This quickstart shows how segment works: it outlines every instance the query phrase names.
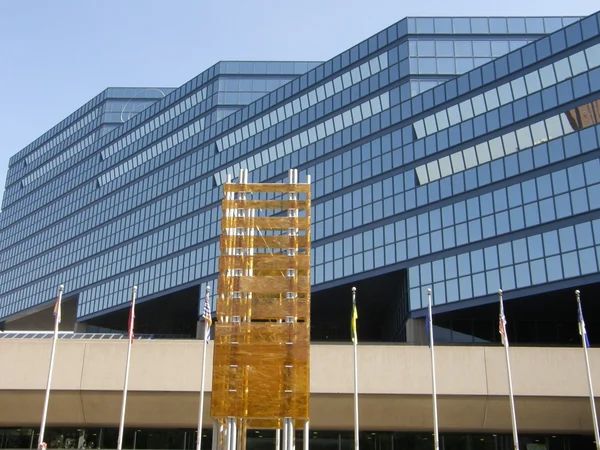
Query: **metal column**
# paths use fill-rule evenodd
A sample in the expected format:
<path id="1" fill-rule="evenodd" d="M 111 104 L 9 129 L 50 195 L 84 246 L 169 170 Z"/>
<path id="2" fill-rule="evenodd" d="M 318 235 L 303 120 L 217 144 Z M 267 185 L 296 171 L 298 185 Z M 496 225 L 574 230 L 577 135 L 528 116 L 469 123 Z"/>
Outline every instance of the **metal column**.
<path id="1" fill-rule="evenodd" d="M 309 450 L 309 444 L 310 434 L 309 436 L 310 427 L 309 420 L 306 420 L 304 427 L 303 446 L 303 450 Z"/>

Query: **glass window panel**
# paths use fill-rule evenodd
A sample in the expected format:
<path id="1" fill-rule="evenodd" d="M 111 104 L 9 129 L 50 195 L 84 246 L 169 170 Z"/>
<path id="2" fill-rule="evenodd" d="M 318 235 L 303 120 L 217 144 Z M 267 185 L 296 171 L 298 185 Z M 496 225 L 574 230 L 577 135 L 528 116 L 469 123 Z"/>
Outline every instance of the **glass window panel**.
<path id="1" fill-rule="evenodd" d="M 508 41 L 492 41 L 491 44 L 491 49 L 492 57 L 499 57 L 504 55 L 508 53 L 510 49 Z"/>
<path id="2" fill-rule="evenodd" d="M 563 135 L 563 131 L 562 122 L 559 116 L 555 116 L 545 120 L 546 130 L 547 128 L 548 139 L 553 139 Z"/>
<path id="3" fill-rule="evenodd" d="M 530 275 L 529 264 L 525 263 L 515 265 L 516 280 L 516 284 L 518 288 L 526 287 L 531 285 L 531 280 Z"/>
<path id="4" fill-rule="evenodd" d="M 474 297 L 482 296 L 487 294 L 487 289 L 485 275 L 484 273 L 474 274 L 472 278 L 473 280 L 473 289 Z"/>
<path id="5" fill-rule="evenodd" d="M 524 18 L 508 18 L 508 29 L 509 33 L 516 34 L 524 34 L 526 33 L 526 29 L 525 20 Z"/>
<path id="6" fill-rule="evenodd" d="M 432 115 L 425 118 L 424 121 L 426 132 L 428 135 L 434 133 L 438 131 L 437 128 L 436 123 L 435 116 Z"/>
<path id="7" fill-rule="evenodd" d="M 522 78 L 518 78 L 510 82 L 513 94 L 515 100 L 526 96 L 527 94 L 527 90 L 525 84 L 525 80 Z"/>
<path id="8" fill-rule="evenodd" d="M 490 161 L 491 160 L 489 148 L 487 143 L 485 142 L 477 145 L 476 148 L 477 157 L 479 164 L 483 164 Z"/>
<path id="9" fill-rule="evenodd" d="M 458 255 L 458 275 L 461 276 L 467 275 L 471 274 L 471 265 L 469 252 L 464 254 Z M 448 263 L 446 263 L 446 269 L 448 272 Z"/>
<path id="10" fill-rule="evenodd" d="M 495 34 L 507 34 L 508 32 L 507 22 L 505 18 L 489 18 L 490 33 Z"/>
<path id="11" fill-rule="evenodd" d="M 504 152 L 506 155 L 516 152 L 518 149 L 517 140 L 516 136 L 514 132 L 512 132 L 502 136 L 502 137 Z"/>
<path id="12" fill-rule="evenodd" d="M 502 141 L 500 137 L 492 139 L 493 140 L 489 141 L 489 145 L 492 159 L 498 159 L 504 156 L 504 147 L 502 143 Z"/>
<path id="13" fill-rule="evenodd" d="M 541 284 L 547 282 L 546 272 L 545 267 L 545 262 L 543 259 L 539 259 L 530 263 L 532 283 L 533 285 Z"/>
<path id="14" fill-rule="evenodd" d="M 469 57 L 473 56 L 472 44 L 471 41 L 456 41 L 454 42 L 455 50 L 455 56 L 464 57 Z"/>
<path id="15" fill-rule="evenodd" d="M 432 18 L 416 18 L 417 33 L 422 34 L 430 34 L 434 33 L 434 22 Z"/>
<path id="16" fill-rule="evenodd" d="M 548 137 L 546 133 L 545 121 L 541 121 L 532 125 L 531 126 L 532 139 L 534 144 L 539 144 L 546 141 Z"/>
<path id="17" fill-rule="evenodd" d="M 436 119 L 438 128 L 441 130 L 445 129 L 449 127 L 448 117 L 446 112 L 445 110 L 437 113 L 436 114 Z"/>
<path id="18" fill-rule="evenodd" d="M 439 161 L 439 165 L 440 173 L 441 177 L 445 177 L 451 175 L 452 173 L 452 168 L 450 160 L 450 157 L 446 156 L 448 157 L 441 158 Z"/>
<path id="19" fill-rule="evenodd" d="M 499 97 L 500 99 L 500 104 L 503 105 L 507 104 L 513 101 L 513 97 L 510 85 L 511 84 L 507 83 L 503 85 L 502 85 L 497 88 Z"/>
<path id="20" fill-rule="evenodd" d="M 582 51 L 569 56 L 569 60 L 570 64 L 573 75 L 576 75 L 584 72 L 588 69 L 584 52 Z"/>
<path id="21" fill-rule="evenodd" d="M 536 70 L 535 72 L 530 73 L 525 76 L 525 83 L 529 94 L 539 91 L 542 88 L 540 79 L 539 74 Z"/>
<path id="22" fill-rule="evenodd" d="M 592 184 L 600 182 L 600 160 L 592 160 L 594 161 L 589 161 L 584 164 L 586 180 L 588 184 Z"/>
<path id="23" fill-rule="evenodd" d="M 452 34 L 452 19 L 450 18 L 435 18 L 434 20 L 436 33 Z"/>
<path id="24" fill-rule="evenodd" d="M 456 173 L 465 170 L 465 164 L 463 158 L 463 154 L 462 152 L 458 152 L 453 154 L 452 154 L 450 158 L 451 158 L 453 172 Z"/>
<path id="25" fill-rule="evenodd" d="M 549 65 L 540 69 L 539 72 L 541 80 L 542 86 L 545 88 L 552 85 L 556 84 L 556 77 L 554 71 L 553 65 Z"/>
<path id="26" fill-rule="evenodd" d="M 494 109 L 500 106 L 500 104 L 497 91 L 496 89 L 492 89 L 492 90 L 485 93 L 485 98 L 488 110 Z"/>
<path id="27" fill-rule="evenodd" d="M 586 274 L 595 273 L 598 271 L 597 259 L 596 258 L 596 253 L 592 247 L 587 249 L 581 250 L 578 253 L 579 257 L 579 261 L 582 275 Z"/>
<path id="28" fill-rule="evenodd" d="M 596 67 L 600 66 L 600 44 L 597 44 L 585 50 L 585 53 L 587 61 L 588 66 L 590 69 Z"/>
<path id="29" fill-rule="evenodd" d="M 459 105 L 460 110 L 463 121 L 469 119 L 473 117 L 473 111 L 472 107 L 471 102 L 470 100 L 466 100 Z"/>
<path id="30" fill-rule="evenodd" d="M 563 278 L 562 269 L 562 264 L 561 259 L 559 255 L 546 258 L 546 267 L 548 279 L 549 282 L 555 281 L 559 280 Z"/>
<path id="31" fill-rule="evenodd" d="M 485 40 L 483 41 L 474 41 L 473 44 L 473 52 L 474 56 L 479 57 L 488 57 L 492 56 L 491 54 L 491 50 L 490 41 Z"/>
<path id="32" fill-rule="evenodd" d="M 561 252 L 566 252 L 574 250 L 577 248 L 574 227 L 570 226 L 559 230 L 559 235 Z"/>
<path id="33" fill-rule="evenodd" d="M 523 262 L 528 260 L 527 249 L 527 244 L 526 239 L 520 239 L 512 242 L 513 255 L 515 263 Z"/>
<path id="34" fill-rule="evenodd" d="M 575 277 L 580 275 L 578 260 L 578 252 L 571 252 L 562 255 L 562 259 L 564 272 L 564 278 L 570 278 Z"/>
<path id="35" fill-rule="evenodd" d="M 568 59 L 564 59 L 558 61 L 554 63 L 554 67 L 557 81 L 559 82 L 571 77 L 572 75 L 571 69 L 569 64 Z"/>
<path id="36" fill-rule="evenodd" d="M 418 56 L 423 56 L 432 57 L 436 56 L 435 51 L 435 42 L 433 41 L 423 40 L 425 41 L 417 41 L 417 46 Z"/>
<path id="37" fill-rule="evenodd" d="M 524 149 L 532 146 L 533 144 L 531 133 L 529 127 L 525 127 L 520 129 L 516 131 L 518 146 L 519 149 Z"/>
<path id="38" fill-rule="evenodd" d="M 433 74 L 437 73 L 436 66 L 437 68 L 436 59 L 434 58 L 419 58 L 418 71 L 419 74 Z"/>
<path id="39" fill-rule="evenodd" d="M 555 255 L 560 253 L 558 234 L 559 233 L 555 230 L 544 233 L 543 236 L 544 253 L 546 257 L 547 256 Z"/>
<path id="40" fill-rule="evenodd" d="M 458 105 L 452 105 L 448 110 L 449 122 L 451 126 L 452 126 L 461 122 L 461 118 L 459 109 Z"/>
<path id="41" fill-rule="evenodd" d="M 452 256 L 447 258 L 444 261 L 445 271 L 445 275 L 447 279 L 456 278 L 458 274 L 457 261 L 456 257 Z"/>
<path id="42" fill-rule="evenodd" d="M 456 58 L 455 60 L 456 66 L 456 70 L 457 74 L 462 74 L 468 72 L 474 68 L 474 63 L 473 58 Z"/>
<path id="43" fill-rule="evenodd" d="M 543 19 L 541 18 L 526 18 L 526 25 L 527 33 L 532 34 L 545 34 L 544 23 Z"/>
<path id="44" fill-rule="evenodd" d="M 515 278 L 514 267 L 510 266 L 511 267 L 506 267 L 502 268 L 500 272 L 501 280 L 501 288 L 504 290 L 510 290 L 515 288 Z"/>
<path id="45" fill-rule="evenodd" d="M 485 101 L 483 94 L 479 94 L 481 95 L 478 95 L 472 99 L 473 111 L 475 115 L 479 115 L 484 113 L 486 112 L 486 108 Z"/>
<path id="46" fill-rule="evenodd" d="M 484 255 L 482 250 L 475 250 L 470 253 L 471 259 L 471 264 L 472 270 L 474 273 L 483 271 L 485 269 L 484 262 Z"/>

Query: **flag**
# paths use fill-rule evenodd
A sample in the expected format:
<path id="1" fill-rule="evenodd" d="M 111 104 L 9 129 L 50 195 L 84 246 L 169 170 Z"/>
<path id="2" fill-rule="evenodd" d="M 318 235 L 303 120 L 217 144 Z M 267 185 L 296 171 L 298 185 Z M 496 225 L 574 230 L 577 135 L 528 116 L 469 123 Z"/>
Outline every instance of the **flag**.
<path id="1" fill-rule="evenodd" d="M 212 324 L 211 310 L 210 305 L 209 299 L 209 295 L 207 294 L 205 298 L 204 306 L 202 315 L 205 320 L 205 339 L 207 344 L 210 343 L 210 328 Z"/>
<path id="2" fill-rule="evenodd" d="M 355 342 L 357 338 L 357 334 L 356 323 L 358 317 L 356 305 L 357 304 L 353 304 L 353 308 L 351 324 L 351 330 L 352 342 Z"/>
<path id="3" fill-rule="evenodd" d="M 129 317 L 129 322 L 128 326 L 129 332 L 129 338 L 130 342 L 133 342 L 134 338 L 134 323 L 135 315 L 134 308 L 135 304 L 135 300 L 133 297 L 130 310 Z"/>
<path id="4" fill-rule="evenodd" d="M 499 317 L 499 332 L 501 337 L 501 341 L 504 346 L 508 347 L 508 341 L 506 331 L 506 319 L 503 311 L 501 311 Z"/>
<path id="5" fill-rule="evenodd" d="M 580 301 L 578 301 L 578 317 L 579 333 L 582 337 L 584 344 L 586 348 L 590 348 L 590 345 L 587 334 L 584 320 Z"/>
<path id="6" fill-rule="evenodd" d="M 58 324 L 62 323 L 61 322 L 61 296 L 59 295 L 55 304 L 55 306 L 53 310 L 53 315 L 57 321 Z"/>

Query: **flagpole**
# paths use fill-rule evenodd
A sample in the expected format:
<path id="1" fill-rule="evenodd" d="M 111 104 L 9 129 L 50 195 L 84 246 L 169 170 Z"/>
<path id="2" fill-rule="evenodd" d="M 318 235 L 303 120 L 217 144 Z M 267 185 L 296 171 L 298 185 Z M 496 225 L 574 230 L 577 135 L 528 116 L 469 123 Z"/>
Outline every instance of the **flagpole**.
<path id="1" fill-rule="evenodd" d="M 137 286 L 133 286 L 132 291 L 132 295 L 130 315 L 128 339 L 128 346 L 126 364 L 124 386 L 123 391 L 121 412 L 117 446 L 117 450 L 122 450 L 125 415 L 127 398 L 127 394 L 129 375 L 131 352 L 133 337 L 133 329 L 135 313 L 135 303 L 137 291 Z"/>
<path id="2" fill-rule="evenodd" d="M 506 323 L 503 304 L 503 292 L 500 288 L 498 292 L 500 304 L 500 325 L 504 332 L 504 345 L 505 351 L 508 380 L 509 393 L 511 416 L 514 450 L 519 450 L 519 446 L 517 426 L 513 390 L 511 370 L 510 362 L 508 337 L 506 333 Z"/>
<path id="3" fill-rule="evenodd" d="M 587 332 L 584 324 L 580 296 L 580 291 L 576 289 L 575 293 L 578 306 L 580 333 L 582 337 L 582 346 L 584 351 L 587 375 L 591 410 L 592 414 L 596 449 L 600 450 L 600 436 L 598 426 L 598 421 L 596 408 L 593 389 L 591 374 L 588 351 L 589 342 L 587 336 Z"/>
<path id="4" fill-rule="evenodd" d="M 432 318 L 431 289 L 427 289 L 428 299 L 428 318 L 427 316 L 428 323 L 429 337 L 431 361 L 432 379 L 432 388 L 433 410 L 434 438 L 434 450 L 439 450 L 439 440 L 438 419 L 437 396 L 436 381 L 435 358 L 434 351 L 433 328 Z"/>
<path id="5" fill-rule="evenodd" d="M 354 446 L 355 450 L 359 450 L 359 424 L 358 401 L 358 368 L 357 351 L 357 347 L 356 318 L 356 287 L 352 287 L 352 299 L 353 309 L 352 314 L 353 338 L 354 360 L 354 422 L 355 428 L 354 432 L 355 444 Z"/>
<path id="6" fill-rule="evenodd" d="M 58 295 L 57 302 L 55 306 L 55 315 L 54 332 L 52 342 L 48 376 L 42 415 L 38 444 L 38 449 L 41 448 L 44 441 L 44 437 L 47 415 L 53 370 L 55 356 L 55 352 L 59 329 L 59 324 L 61 319 L 60 315 L 60 311 L 64 286 L 61 284 L 58 288 Z"/>
<path id="7" fill-rule="evenodd" d="M 196 449 L 201 450 L 202 428 L 202 423 L 204 403 L 205 377 L 206 357 L 208 345 L 208 341 L 210 337 L 210 322 L 205 316 L 205 329 L 203 351 L 203 355 L 201 371 L 201 385 L 200 392 L 199 413 L 198 420 L 197 443 Z M 206 294 L 205 305 L 207 305 L 209 301 L 210 291 L 210 286 L 206 286 Z M 213 439 L 216 439 L 216 436 L 213 436 Z M 206 313 L 206 312 L 203 308 L 203 312 Z"/>

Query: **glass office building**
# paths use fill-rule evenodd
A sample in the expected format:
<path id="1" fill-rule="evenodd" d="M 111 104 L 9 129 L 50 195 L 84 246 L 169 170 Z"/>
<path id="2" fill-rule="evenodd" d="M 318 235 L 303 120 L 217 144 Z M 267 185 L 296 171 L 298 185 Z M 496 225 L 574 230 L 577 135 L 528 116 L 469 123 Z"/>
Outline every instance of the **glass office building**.
<path id="1" fill-rule="evenodd" d="M 108 89 L 11 158 L 0 224 L 0 320 L 7 324 L 52 303 L 58 284 L 65 283 L 65 296 L 76 304 L 76 322 L 92 327 L 119 328 L 108 318 L 127 307 L 131 286 L 137 285 L 141 305 L 177 298 L 197 306 L 205 285 L 216 292 L 222 187 L 228 176 L 248 168 L 251 182 L 284 181 L 289 168 L 298 168 L 301 181 L 309 174 L 313 182 L 312 239 L 313 337 L 320 340 L 348 337 L 349 286 L 357 285 L 364 336 L 375 341 L 410 341 L 406 323 L 423 316 L 427 289 L 431 287 L 442 340 L 494 341 L 497 314 L 485 307 L 496 302 L 498 289 L 503 288 L 510 313 L 535 317 L 544 310 L 543 320 L 523 325 L 520 341 L 571 342 L 574 332 L 560 332 L 562 316 L 572 309 L 548 308 L 549 302 L 578 287 L 590 295 L 600 282 L 600 13 L 584 18 L 406 18 L 326 62 L 221 62 L 177 89 Z M 154 331 L 149 312 L 147 331 Z"/>

